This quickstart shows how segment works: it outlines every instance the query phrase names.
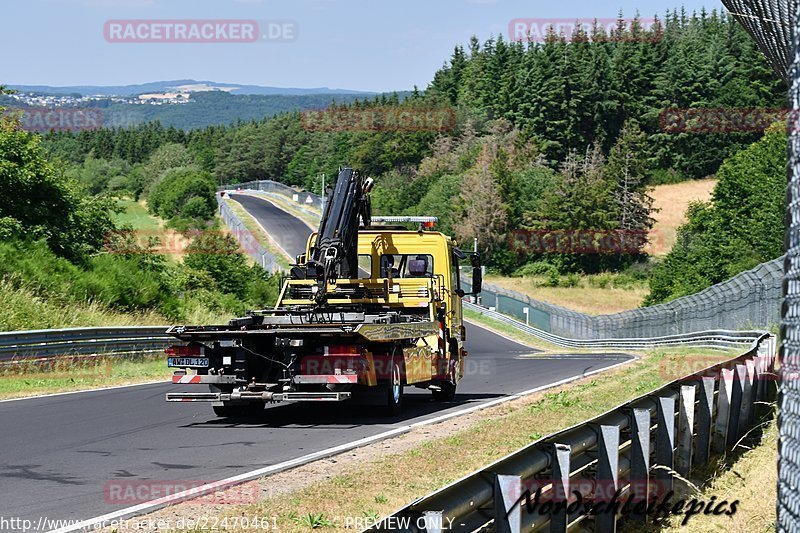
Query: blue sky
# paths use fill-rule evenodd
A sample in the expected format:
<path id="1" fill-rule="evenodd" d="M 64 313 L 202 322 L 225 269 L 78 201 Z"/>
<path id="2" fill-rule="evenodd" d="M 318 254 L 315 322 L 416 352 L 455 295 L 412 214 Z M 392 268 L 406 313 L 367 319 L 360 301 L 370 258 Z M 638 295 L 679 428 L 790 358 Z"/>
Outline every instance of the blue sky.
<path id="1" fill-rule="evenodd" d="M 472 34 L 483 40 L 500 33 L 506 34 L 510 20 L 520 18 L 590 19 L 614 17 L 621 8 L 627 18 L 638 9 L 645 18 L 683 4 L 689 10 L 724 9 L 719 1 L 697 0 L 671 3 L 625 0 L 394 0 L 12 0 L 3 4 L 0 46 L 4 52 L 0 70 L 0 84 L 113 85 L 172 79 L 192 79 L 286 87 L 326 87 L 378 91 L 411 88 L 415 83 L 423 89 L 457 43 L 466 43 Z M 250 43 L 108 43 L 102 34 L 105 21 L 129 19 L 242 19 L 295 21 L 297 28 L 296 40 L 288 42 Z"/>

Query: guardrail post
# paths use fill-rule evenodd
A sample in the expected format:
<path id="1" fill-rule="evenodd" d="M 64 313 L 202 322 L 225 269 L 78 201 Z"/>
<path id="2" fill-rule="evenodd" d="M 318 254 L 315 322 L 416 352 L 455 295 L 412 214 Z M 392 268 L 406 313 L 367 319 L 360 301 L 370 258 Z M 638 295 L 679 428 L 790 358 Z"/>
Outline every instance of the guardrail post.
<path id="1" fill-rule="evenodd" d="M 730 418 L 726 440 L 726 447 L 731 450 L 738 440 L 740 435 L 739 430 L 739 424 L 742 417 L 743 399 L 743 394 L 744 384 L 746 380 L 746 366 L 742 364 L 736 364 L 733 370 L 733 382 L 730 411 Z"/>
<path id="2" fill-rule="evenodd" d="M 756 399 L 755 380 L 755 364 L 753 360 L 749 359 L 745 361 L 746 375 L 743 392 L 743 416 L 740 422 L 740 427 L 739 432 L 743 436 L 752 425 L 755 419 L 755 403 Z"/>
<path id="3" fill-rule="evenodd" d="M 675 399 L 671 397 L 657 397 L 657 420 L 655 465 L 662 467 L 655 471 L 655 478 L 659 481 L 658 494 L 663 496 L 662 488 L 665 494 L 673 489 L 673 475 L 671 471 L 674 467 L 675 429 Z"/>
<path id="4" fill-rule="evenodd" d="M 522 494 L 520 476 L 506 475 L 499 474 L 495 476 L 494 495 L 494 529 L 496 533 L 519 533 L 521 528 L 521 509 L 522 505 L 520 502 Z"/>
<path id="5" fill-rule="evenodd" d="M 693 437 L 695 413 L 695 403 L 696 389 L 694 385 L 685 385 L 681 386 L 680 393 L 678 433 L 678 444 L 676 464 L 676 471 L 683 476 L 687 476 L 691 468 L 693 447 Z"/>
<path id="6" fill-rule="evenodd" d="M 617 497 L 617 491 L 619 487 L 619 452 L 620 430 L 617 425 L 599 425 L 597 448 L 598 461 L 595 484 L 595 501 L 610 503 Z M 615 533 L 616 529 L 617 517 L 615 512 L 603 512 L 595 516 L 595 531 Z"/>
<path id="7" fill-rule="evenodd" d="M 551 450 L 551 455 L 553 494 L 554 509 L 550 517 L 550 531 L 554 533 L 559 532 L 567 533 L 568 520 L 567 505 L 570 494 L 571 448 L 568 444 L 553 443 Z M 565 505 L 555 508 L 559 502 L 564 502 Z"/>
<path id="8" fill-rule="evenodd" d="M 775 336 L 771 336 L 765 341 L 767 345 L 766 354 L 767 360 L 765 366 L 765 373 L 769 373 L 769 378 L 766 382 L 764 400 L 768 402 L 774 401 L 776 397 L 778 388 L 778 378 L 775 369 L 776 345 L 776 340 Z"/>
<path id="9" fill-rule="evenodd" d="M 694 462 L 698 465 L 703 465 L 708 462 L 710 450 L 711 436 L 713 429 L 713 402 L 714 398 L 715 378 L 708 376 L 704 376 L 698 381 L 699 401 L 696 422 L 697 433 L 695 445 L 695 455 Z"/>
<path id="10" fill-rule="evenodd" d="M 712 450 L 716 453 L 720 454 L 725 452 L 731 416 L 731 407 L 733 390 L 734 374 L 733 369 L 723 368 L 720 371 L 719 389 L 717 399 L 717 412 L 712 443 Z"/>
<path id="11" fill-rule="evenodd" d="M 753 358 L 754 368 L 754 386 L 753 399 L 754 403 L 764 400 L 764 389 L 763 385 L 764 371 L 764 365 L 765 357 L 762 355 L 758 355 Z M 759 415 L 760 410 L 757 404 L 754 408 L 754 417 Z"/>
<path id="12" fill-rule="evenodd" d="M 630 490 L 634 498 L 633 503 L 644 502 L 645 507 L 649 505 L 650 495 L 650 484 L 649 480 L 650 470 L 650 443 L 651 413 L 649 409 L 643 408 L 633 408 L 630 419 L 631 423 L 630 482 L 631 486 Z M 643 522 L 647 520 L 647 513 L 633 513 L 633 519 Z"/>

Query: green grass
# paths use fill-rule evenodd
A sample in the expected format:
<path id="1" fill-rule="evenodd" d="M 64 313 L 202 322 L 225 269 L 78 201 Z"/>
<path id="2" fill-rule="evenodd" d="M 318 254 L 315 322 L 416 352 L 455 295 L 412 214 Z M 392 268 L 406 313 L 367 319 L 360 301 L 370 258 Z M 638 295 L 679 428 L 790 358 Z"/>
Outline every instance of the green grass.
<path id="1" fill-rule="evenodd" d="M 36 295 L 33 291 L 23 288 L 16 288 L 6 281 L 0 280 L 0 301 L 4 302 L 0 310 L 0 331 L 8 331 L 73 327 L 145 325 L 161 325 L 169 322 L 166 318 L 154 312 L 136 313 L 114 311 L 98 303 L 72 303 L 66 306 L 61 302 L 46 299 Z"/>
<path id="2" fill-rule="evenodd" d="M 45 362 L 50 366 L 44 369 L 32 363 L 14 363 L 0 366 L 0 399 L 35 396 L 63 392 L 164 380 L 168 380 L 172 371 L 167 368 L 164 356 L 159 354 L 131 359 L 116 357 L 62 359 Z"/>
<path id="3" fill-rule="evenodd" d="M 162 229 L 164 223 L 159 219 L 149 214 L 144 204 L 128 198 L 117 199 L 118 203 L 125 211 L 113 215 L 114 222 L 119 226 L 131 226 L 134 230 L 143 231 L 151 231 L 156 232 Z"/>
<path id="4" fill-rule="evenodd" d="M 590 315 L 606 315 L 639 308 L 649 292 L 649 288 L 646 279 L 637 279 L 627 274 L 603 273 L 604 274 L 584 275 L 572 274 L 565 276 L 528 275 L 513 277 L 494 275 L 488 275 L 484 281 L 523 294 L 533 299 L 546 302 Z"/>

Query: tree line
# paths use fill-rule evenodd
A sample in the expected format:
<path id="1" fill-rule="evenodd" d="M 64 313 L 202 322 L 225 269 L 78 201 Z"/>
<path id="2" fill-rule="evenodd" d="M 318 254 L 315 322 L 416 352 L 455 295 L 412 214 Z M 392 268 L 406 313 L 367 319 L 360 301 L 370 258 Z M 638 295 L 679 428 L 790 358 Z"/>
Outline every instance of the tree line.
<path id="1" fill-rule="evenodd" d="M 170 169 L 188 167 L 217 184 L 270 179 L 321 193 L 321 174 L 334 175 L 339 165 L 353 165 L 376 178 L 375 211 L 384 214 L 439 215 L 444 230 L 469 243 L 476 237 L 491 267 L 509 274 L 525 264 L 545 262 L 564 272 L 593 272 L 622 269 L 645 260 L 643 246 L 620 254 L 585 254 L 562 250 L 518 250 L 512 245 L 511 232 L 520 229 L 537 232 L 582 230 L 647 232 L 652 226 L 652 201 L 647 192 L 653 185 L 709 176 L 762 136 L 763 131 L 676 131 L 663 126 L 666 109 L 738 109 L 787 107 L 786 86 L 772 72 L 748 35 L 732 18 L 715 11 L 692 13 L 673 9 L 644 30 L 638 19 L 628 24 L 620 14 L 617 28 L 610 33 L 598 25 L 587 32 L 578 25 L 571 36 L 548 34 L 542 42 L 510 42 L 501 36 L 458 46 L 424 91 L 416 89 L 407 95 L 387 94 L 333 106 L 332 110 L 367 110 L 394 106 L 406 110 L 451 109 L 458 120 L 448 131 L 347 129 L 321 131 L 308 128 L 300 111 L 273 117 L 185 131 L 152 123 L 132 128 L 46 134 L 43 143 L 52 156 L 65 161 L 79 181 L 95 188 L 149 195 Z M 181 216 L 182 205 L 174 215 L 187 218 L 208 208 L 195 200 Z M 99 173 L 87 167 L 110 165 L 116 170 Z M 652 302 L 668 298 L 672 292 L 656 292 Z"/>

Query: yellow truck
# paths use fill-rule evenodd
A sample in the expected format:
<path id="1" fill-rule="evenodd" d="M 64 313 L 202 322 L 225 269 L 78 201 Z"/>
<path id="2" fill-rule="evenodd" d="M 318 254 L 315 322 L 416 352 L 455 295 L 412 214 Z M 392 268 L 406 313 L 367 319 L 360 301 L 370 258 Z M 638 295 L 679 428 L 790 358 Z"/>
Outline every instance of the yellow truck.
<path id="1" fill-rule="evenodd" d="M 473 294 L 480 292 L 481 270 L 478 255 L 461 252 L 453 239 L 433 229 L 434 217 L 372 217 L 368 200 L 372 182 L 348 167 L 341 171 L 322 217 L 319 230 L 310 236 L 306 250 L 284 281 L 275 309 L 251 312 L 222 326 L 172 326 L 167 332 L 183 342 L 168 349 L 168 365 L 176 369 L 173 379 L 174 384 L 208 384 L 210 392 L 167 393 L 167 402 L 209 401 L 218 416 L 247 416 L 259 413 L 266 403 L 285 401 L 330 401 L 381 405 L 389 415 L 401 412 L 404 386 L 431 389 L 434 399 L 452 400 L 463 373 L 465 352 L 461 300 L 465 295 L 459 284 L 459 264 L 467 259 L 473 268 Z"/>

